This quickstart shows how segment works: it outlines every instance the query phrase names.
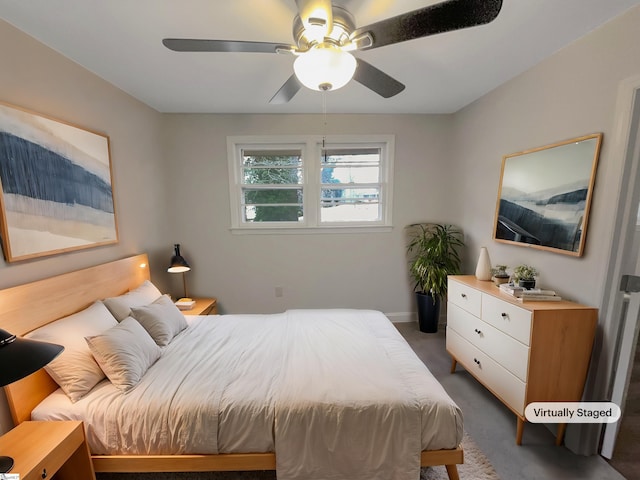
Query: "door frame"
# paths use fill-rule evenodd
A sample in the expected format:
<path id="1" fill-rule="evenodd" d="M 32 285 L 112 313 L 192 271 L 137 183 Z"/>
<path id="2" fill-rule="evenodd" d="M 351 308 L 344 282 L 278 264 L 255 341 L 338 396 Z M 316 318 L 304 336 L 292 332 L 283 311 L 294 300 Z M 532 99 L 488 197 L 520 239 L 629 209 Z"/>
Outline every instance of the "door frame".
<path id="1" fill-rule="evenodd" d="M 615 123 L 611 159 L 621 159 L 618 183 L 619 193 L 615 219 L 611 241 L 600 312 L 600 335 L 593 350 L 599 353 L 597 357 L 596 373 L 590 387 L 590 398 L 602 400 L 610 400 L 616 377 L 616 369 L 621 359 L 615 358 L 625 298 L 619 288 L 621 276 L 626 273 L 628 258 L 632 250 L 640 190 L 640 162 L 635 159 L 640 144 L 640 76 L 634 76 L 620 83 L 615 111 Z M 601 447 L 609 448 L 610 443 L 617 433 L 617 424 L 615 430 L 607 424 L 589 424 L 583 434 L 580 447 L 581 453 L 602 453 Z M 605 436 L 608 443 L 601 443 Z"/>

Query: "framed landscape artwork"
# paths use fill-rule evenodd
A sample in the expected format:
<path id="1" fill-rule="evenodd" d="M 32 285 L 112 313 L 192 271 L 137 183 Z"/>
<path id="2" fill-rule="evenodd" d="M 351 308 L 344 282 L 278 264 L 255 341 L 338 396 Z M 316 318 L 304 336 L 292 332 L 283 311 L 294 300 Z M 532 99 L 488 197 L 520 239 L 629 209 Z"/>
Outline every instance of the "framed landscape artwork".
<path id="1" fill-rule="evenodd" d="M 103 245 L 117 243 L 118 239 L 113 194 L 109 146 L 109 140 L 107 136 L 8 105 L 0 103 L 0 196 L 2 245 L 5 258 L 8 262 L 24 260 Z"/>
<path id="2" fill-rule="evenodd" d="M 602 136 L 600 132 L 509 155 L 503 157 L 501 176 L 495 215 L 494 237 L 496 241 L 551 251 L 576 256 L 582 256 L 585 244 L 587 226 Z"/>

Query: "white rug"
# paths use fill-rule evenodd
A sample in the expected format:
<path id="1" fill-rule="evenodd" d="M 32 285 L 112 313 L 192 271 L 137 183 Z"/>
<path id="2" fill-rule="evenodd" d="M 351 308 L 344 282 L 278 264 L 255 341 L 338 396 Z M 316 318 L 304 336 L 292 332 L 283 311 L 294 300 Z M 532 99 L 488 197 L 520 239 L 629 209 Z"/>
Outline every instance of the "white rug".
<path id="1" fill-rule="evenodd" d="M 465 431 L 462 442 L 464 454 L 464 464 L 458 465 L 457 468 L 461 480 L 500 480 L 493 467 L 487 458 Z M 420 480 L 448 480 L 448 476 L 444 466 L 431 467 L 423 468 L 421 472 Z"/>
<path id="2" fill-rule="evenodd" d="M 275 471 L 255 471 L 253 472 L 201 472 L 179 473 L 129 473 L 125 474 L 109 473 L 96 473 L 97 480 L 276 480 Z M 500 480 L 491 464 L 472 439 L 465 433 L 462 442 L 464 453 L 464 464 L 458 466 L 459 475 L 461 480 Z M 419 480 L 448 480 L 448 476 L 444 466 L 422 468 Z"/>

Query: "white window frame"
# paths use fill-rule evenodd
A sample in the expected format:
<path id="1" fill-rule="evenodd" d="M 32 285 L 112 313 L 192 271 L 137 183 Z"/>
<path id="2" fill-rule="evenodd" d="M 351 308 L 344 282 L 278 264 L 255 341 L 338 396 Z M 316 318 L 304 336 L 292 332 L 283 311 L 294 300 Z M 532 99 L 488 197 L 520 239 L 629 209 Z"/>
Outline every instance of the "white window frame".
<path id="1" fill-rule="evenodd" d="M 227 144 L 229 175 L 229 186 L 231 217 L 231 230 L 235 233 L 309 233 L 358 232 L 362 233 L 391 231 L 392 225 L 393 171 L 395 144 L 395 135 L 329 135 L 325 137 L 318 135 L 274 135 L 264 136 L 253 135 L 249 136 L 227 136 Z M 242 151 L 246 149 L 298 149 L 302 152 L 303 196 L 304 220 L 300 222 L 245 222 L 242 210 L 242 185 L 241 181 L 242 161 Z M 380 213 L 381 217 L 380 221 L 344 222 L 320 222 L 321 156 L 324 141 L 325 148 L 380 148 L 380 154 Z"/>

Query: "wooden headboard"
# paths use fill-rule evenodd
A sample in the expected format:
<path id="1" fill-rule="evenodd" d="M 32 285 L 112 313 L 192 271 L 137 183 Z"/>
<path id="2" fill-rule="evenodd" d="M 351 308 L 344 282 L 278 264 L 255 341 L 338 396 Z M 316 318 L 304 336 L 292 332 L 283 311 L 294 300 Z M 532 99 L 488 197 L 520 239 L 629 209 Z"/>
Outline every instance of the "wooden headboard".
<path id="1" fill-rule="evenodd" d="M 138 286 L 145 280 L 150 278 L 147 254 L 142 254 L 14 287 L 0 291 L 0 328 L 17 335 L 23 335 L 41 326 L 86 308 L 96 300 L 119 295 Z M 4 387 L 13 419 L 16 425 L 29 419 L 32 409 L 58 387 L 43 369 L 23 379 Z"/>

